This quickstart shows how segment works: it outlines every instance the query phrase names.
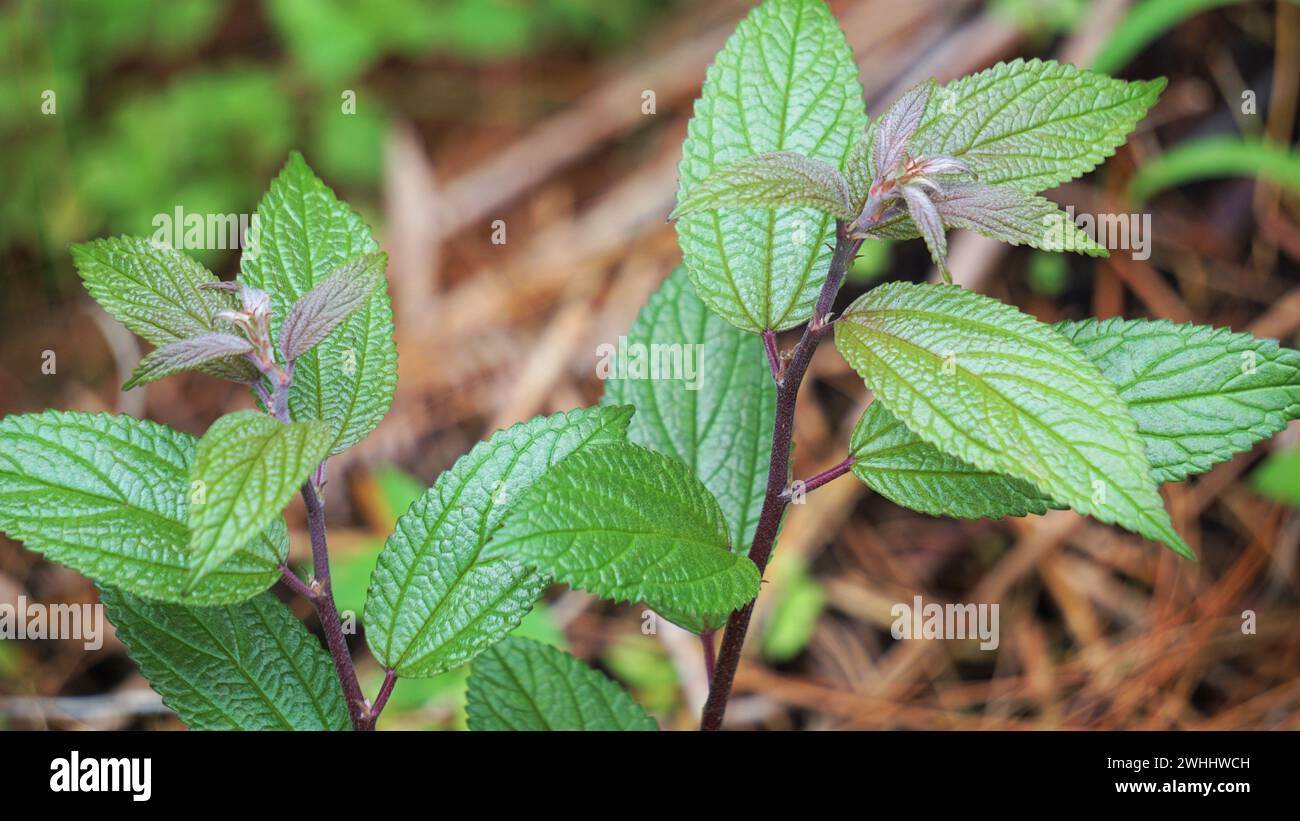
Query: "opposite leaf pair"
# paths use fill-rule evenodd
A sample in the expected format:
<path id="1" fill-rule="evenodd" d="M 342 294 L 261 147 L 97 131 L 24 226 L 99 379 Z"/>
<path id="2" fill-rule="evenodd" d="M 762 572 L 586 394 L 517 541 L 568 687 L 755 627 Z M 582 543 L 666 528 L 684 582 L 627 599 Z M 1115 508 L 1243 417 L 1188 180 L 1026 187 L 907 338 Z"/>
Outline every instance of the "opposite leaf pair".
<path id="1" fill-rule="evenodd" d="M 1172 529 L 1154 488 L 1201 472 L 1273 434 L 1300 414 L 1300 352 L 1229 330 L 1148 320 L 1066 321 L 1048 327 L 995 300 L 952 287 L 892 283 L 873 290 L 854 303 L 836 325 L 837 347 L 876 393 L 876 401 L 857 424 L 850 446 L 854 474 L 897 503 L 934 515 L 995 518 L 1044 512 L 1048 507 L 1070 507 L 1163 542 L 1190 559 L 1191 552 Z"/>

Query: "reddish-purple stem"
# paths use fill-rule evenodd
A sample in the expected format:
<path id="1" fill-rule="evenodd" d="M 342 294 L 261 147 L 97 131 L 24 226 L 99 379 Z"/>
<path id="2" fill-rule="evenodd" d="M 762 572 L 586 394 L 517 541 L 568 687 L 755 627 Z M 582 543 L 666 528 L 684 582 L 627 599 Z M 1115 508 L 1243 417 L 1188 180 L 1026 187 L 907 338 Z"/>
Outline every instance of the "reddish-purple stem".
<path id="1" fill-rule="evenodd" d="M 396 671 L 388 668 L 385 672 L 385 677 L 373 705 L 369 710 L 368 729 L 373 729 L 393 690 L 397 677 Z"/>
<path id="2" fill-rule="evenodd" d="M 280 567 L 282 582 L 294 592 L 306 598 L 314 604 L 319 592 L 314 590 L 299 578 L 287 564 L 282 564 Z"/>
<path id="3" fill-rule="evenodd" d="M 716 654 L 716 650 L 714 638 L 715 631 L 711 630 L 707 630 L 699 634 L 701 641 L 703 656 L 707 679 L 711 682 L 715 672 Z"/>
<path id="4" fill-rule="evenodd" d="M 776 410 L 766 493 L 749 555 L 762 574 L 767 565 L 788 499 L 786 489 L 790 474 L 790 455 L 797 394 L 816 347 L 831 330 L 830 313 L 847 271 L 862 242 L 848 237 L 844 222 L 837 222 L 837 239 L 828 274 L 815 306 L 812 316 L 777 383 Z M 712 731 L 721 727 L 754 605 L 753 601 L 730 616 L 702 716 L 701 729 Z"/>
<path id="5" fill-rule="evenodd" d="M 777 346 L 775 330 L 767 329 L 763 331 L 762 337 L 769 366 L 773 379 L 780 382 L 780 356 Z"/>
<path id="6" fill-rule="evenodd" d="M 341 621 L 332 593 L 323 503 L 312 479 L 302 485 L 301 492 L 306 508 L 313 558 L 313 581 L 311 585 L 304 583 L 285 565 L 280 566 L 282 579 L 287 586 L 313 603 L 325 634 L 326 643 L 337 674 L 354 731 L 373 729 L 374 725 L 370 706 L 363 695 L 342 627 Z M 255 362 L 272 383 L 273 389 L 268 403 L 265 388 L 259 384 L 255 388 L 272 414 L 282 422 L 289 424 L 288 398 L 293 372 L 293 362 L 282 369 L 254 358 Z M 314 471 L 313 478 L 323 479 L 323 461 Z M 272 362 L 267 355 L 265 362 Z"/>
<path id="7" fill-rule="evenodd" d="M 850 471 L 855 460 L 853 456 L 848 456 L 841 462 L 807 479 L 795 482 L 792 487 L 802 485 L 802 492 L 808 493 Z M 791 490 L 787 490 L 785 494 L 787 501 L 793 496 Z"/>
<path id="8" fill-rule="evenodd" d="M 323 506 L 315 488 L 308 482 L 302 486 L 302 495 L 307 509 L 313 556 L 314 585 L 319 587 L 319 593 L 313 599 L 325 636 L 328 649 L 335 666 L 354 729 L 359 730 L 372 729 L 373 725 L 368 725 L 370 709 L 363 695 L 347 645 L 337 608 L 332 595 Z"/>

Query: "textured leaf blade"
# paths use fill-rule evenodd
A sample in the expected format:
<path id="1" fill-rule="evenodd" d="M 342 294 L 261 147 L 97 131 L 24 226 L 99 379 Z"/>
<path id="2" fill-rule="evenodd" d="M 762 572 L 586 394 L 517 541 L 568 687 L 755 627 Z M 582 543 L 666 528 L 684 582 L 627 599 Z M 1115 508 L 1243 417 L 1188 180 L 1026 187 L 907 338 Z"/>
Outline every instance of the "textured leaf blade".
<path id="1" fill-rule="evenodd" d="M 934 90 L 934 81 L 927 80 L 912 87 L 890 106 L 877 125 L 873 142 L 872 161 L 873 177 L 879 180 L 892 175 L 904 161 L 910 140 L 920 125 L 929 100 Z"/>
<path id="2" fill-rule="evenodd" d="M 739 25 L 709 70 L 689 128 L 679 172 L 679 202 L 685 202 L 697 186 L 718 169 L 749 156 L 775 151 L 792 151 L 839 168 L 867 123 L 856 65 L 841 31 L 822 0 L 769 0 L 755 8 Z M 792 327 L 809 318 L 831 252 L 826 246 L 834 230 L 833 217 L 811 208 L 783 207 L 775 209 L 712 211 L 687 215 L 676 226 L 686 265 L 703 301 L 735 326 L 751 332 Z"/>
<path id="3" fill-rule="evenodd" d="M 192 589 L 280 515 L 287 504 L 325 457 L 332 437 L 324 422 L 283 423 L 257 411 L 246 410 L 227 414 L 216 421 L 199 441 L 190 476 L 191 497 L 189 510 L 190 546 L 190 572 L 187 590 Z"/>
<path id="4" fill-rule="evenodd" d="M 279 519 L 215 570 L 182 599 L 189 564 L 187 510 L 191 494 L 189 474 L 196 450 L 195 438 L 160 425 L 123 416 L 49 411 L 38 414 L 10 416 L 0 422 L 0 530 L 29 548 L 99 581 L 152 600 L 202 605 L 241 602 L 268 588 L 279 578 L 279 567 L 287 555 L 287 531 Z"/>
<path id="5" fill-rule="evenodd" d="M 669 217 L 677 219 L 692 213 L 709 210 L 744 208 L 810 207 L 844 220 L 852 220 L 857 214 L 852 208 L 848 184 L 833 165 L 785 151 L 765 153 L 742 159 L 718 169 L 691 189 Z"/>
<path id="6" fill-rule="evenodd" d="M 913 137 L 912 149 L 919 154 L 955 156 L 967 162 L 982 184 L 1010 186 L 1026 193 L 1042 191 L 1091 171 L 1118 148 L 1154 103 L 1167 83 L 1164 79 L 1128 82 L 1080 70 L 1071 65 L 1034 59 L 1000 63 L 990 69 L 954 81 L 933 91 L 923 121 Z"/>
<path id="7" fill-rule="evenodd" d="M 616 363 L 612 372 L 625 376 L 606 379 L 603 402 L 636 406 L 627 439 L 685 462 L 717 500 L 726 518 L 732 549 L 744 556 L 749 551 L 765 495 L 775 412 L 776 390 L 760 339 L 736 329 L 710 311 L 697 296 L 685 270 L 679 267 L 650 299 L 627 333 L 623 368 Z M 655 379 L 632 370 L 639 349 L 647 358 L 662 359 L 676 349 L 686 363 L 688 350 L 698 350 L 695 374 L 695 390 L 690 379 Z M 693 633 L 721 627 L 725 617 L 704 623 L 684 614 L 664 614 Z"/>
<path id="8" fill-rule="evenodd" d="M 312 172 L 300 154 L 294 152 L 257 208 L 261 227 L 257 255 L 243 255 L 239 280 L 273 294 L 272 329 L 278 339 L 289 308 L 346 261 L 379 250 L 370 231 L 358 215 L 344 203 Z M 297 360 L 288 405 L 294 420 L 323 420 L 336 432 L 329 452 L 337 453 L 356 443 L 376 427 L 390 407 L 396 383 L 396 350 L 393 338 L 392 312 L 386 287 L 380 282 L 365 304 L 332 334 Z"/>
<path id="9" fill-rule="evenodd" d="M 874 140 L 877 129 L 870 126 L 863 134 L 855 135 L 855 141 L 844 164 L 844 177 L 849 190 L 849 201 L 852 209 L 859 212 L 865 204 L 870 192 L 870 187 L 874 178 L 874 171 L 872 167 Z"/>
<path id="10" fill-rule="evenodd" d="M 1084 232 L 1050 199 L 1009 189 L 976 184 L 958 184 L 945 185 L 933 198 L 945 227 L 967 229 L 1002 242 L 1056 252 L 1071 251 L 1098 257 L 1107 257 L 1109 252 Z"/>
<path id="11" fill-rule="evenodd" d="M 657 731 L 657 725 L 625 690 L 602 674 L 561 650 L 529 639 L 508 637 L 487 650 L 474 663 L 468 686 L 467 709 L 469 728 L 475 731 Z"/>
<path id="12" fill-rule="evenodd" d="M 364 255 L 341 265 L 297 301 L 289 311 L 280 332 L 280 347 L 286 361 L 295 361 L 322 341 L 336 328 L 363 307 L 382 282 L 388 256 L 382 252 Z"/>
<path id="13" fill-rule="evenodd" d="M 398 521 L 379 558 L 371 579 L 364 614 L 367 642 L 380 663 L 406 677 L 428 677 L 464 664 L 517 626 L 549 581 L 544 576 L 509 559 L 487 557 L 482 551 L 507 510 L 552 465 L 577 450 L 624 440 L 631 408 L 602 407 L 537 418 L 497 433 L 457 461 Z"/>
<path id="14" fill-rule="evenodd" d="M 151 602 L 118 590 L 101 587 L 101 599 L 110 621 L 152 687 L 190 728 L 198 730 L 344 730 L 350 726 L 349 715 L 330 657 L 304 626 L 272 593 L 263 593 L 236 605 L 201 607 Z"/>
<path id="15" fill-rule="evenodd" d="M 866 410 L 853 431 L 850 443 L 850 454 L 854 459 L 852 472 L 876 492 L 898 505 L 933 516 L 969 519 L 1041 514 L 1057 504 L 1027 482 L 976 468 L 930 444 L 909 430 L 876 400 Z"/>
<path id="16" fill-rule="evenodd" d="M 925 192 L 918 188 L 906 185 L 900 190 L 912 221 L 918 230 L 926 245 L 932 260 L 940 272 L 945 282 L 951 283 L 951 275 L 947 265 L 947 244 L 944 224 L 937 208 Z"/>
<path id="17" fill-rule="evenodd" d="M 759 574 L 752 561 L 731 551 L 725 518 L 707 489 L 680 461 L 632 443 L 598 446 L 571 455 L 553 467 L 510 510 L 488 548 L 488 555 L 506 557 L 534 567 L 558 580 L 615 601 L 640 601 L 669 618 L 680 613 L 709 621 L 728 614 L 752 600 L 758 591 Z"/>
<path id="18" fill-rule="evenodd" d="M 191 338 L 178 340 L 156 349 L 142 358 L 129 379 L 121 388 L 125 391 L 141 385 L 148 384 L 173 374 L 214 364 L 218 360 L 233 356 L 240 356 L 253 350 L 252 345 L 247 340 L 229 333 L 209 332 Z"/>
<path id="19" fill-rule="evenodd" d="M 1279 347 L 1276 341 L 1206 326 L 1172 324 L 1167 321 L 1109 319 L 1058 323 L 1055 327 L 1096 365 L 1115 386 L 1136 422 L 1157 482 L 1179 481 L 1201 472 L 1283 429 L 1290 420 L 1300 418 L 1300 351 Z"/>
<path id="20" fill-rule="evenodd" d="M 72 252 L 75 265 L 89 293 L 109 314 L 158 348 L 217 330 L 214 317 L 218 311 L 235 307 L 228 293 L 200 286 L 219 282 L 218 278 L 201 265 L 182 253 L 136 237 L 113 237 L 73 246 Z M 255 381 L 258 374 L 253 365 L 236 356 L 206 363 L 200 368 L 213 376 L 247 382 Z"/>
<path id="21" fill-rule="evenodd" d="M 1112 386 L 1086 357 L 1055 330 L 1007 305 L 958 287 L 889 283 L 864 294 L 835 324 L 837 347 L 886 407 L 915 434 L 974 467 L 1025 480 L 1053 499 L 1106 523 L 1114 523 L 1169 546 L 1184 556 L 1191 553 L 1170 523 L 1134 422 Z"/>

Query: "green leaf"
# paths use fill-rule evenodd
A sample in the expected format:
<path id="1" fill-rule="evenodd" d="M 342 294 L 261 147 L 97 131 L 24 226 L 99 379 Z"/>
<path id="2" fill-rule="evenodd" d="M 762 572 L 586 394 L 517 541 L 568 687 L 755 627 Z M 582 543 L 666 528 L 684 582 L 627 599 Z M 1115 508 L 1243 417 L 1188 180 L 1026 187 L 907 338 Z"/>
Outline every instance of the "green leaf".
<path id="1" fill-rule="evenodd" d="M 874 170 L 872 166 L 875 133 L 878 129 L 874 126 L 868 128 L 864 134 L 855 135 L 855 141 L 844 164 L 844 177 L 849 190 L 849 201 L 852 207 L 860 211 L 865 204 L 870 192 L 870 187 L 874 178 Z"/>
<path id="2" fill-rule="evenodd" d="M 1300 351 L 1279 347 L 1278 342 L 1224 329 L 1162 321 L 1110 319 L 1059 323 L 1054 327 L 1080 349 L 1114 385 L 1136 422 L 1157 482 L 1179 481 L 1201 472 L 1283 429 L 1290 420 L 1300 418 Z"/>
<path id="3" fill-rule="evenodd" d="M 857 68 L 842 32 L 822 0 L 768 0 L 753 10 L 739 25 L 709 70 L 689 128 L 680 166 L 679 204 L 688 201 L 694 189 L 718 169 L 753 155 L 776 151 L 795 152 L 838 168 L 866 127 L 866 114 Z M 809 318 L 831 255 L 827 243 L 833 238 L 834 218 L 813 208 L 784 206 L 774 209 L 712 211 L 690 214 L 675 224 L 686 265 L 702 300 L 727 321 L 750 332 L 794 327 Z"/>
<path id="4" fill-rule="evenodd" d="M 518 625 L 548 583 L 545 577 L 513 560 L 483 556 L 483 548 L 507 510 L 547 469 L 571 453 L 599 444 L 623 441 L 631 413 L 628 407 L 602 407 L 537 418 L 498 432 L 457 461 L 397 522 L 372 575 L 364 616 L 367 641 L 379 663 L 405 677 L 429 677 L 467 662 Z"/>
<path id="5" fill-rule="evenodd" d="M 0 422 L 0 530 L 19 542 L 100 582 L 152 600 L 202 605 L 240 602 L 268 588 L 280 577 L 279 567 L 287 555 L 287 531 L 280 518 L 220 566 L 182 599 L 189 563 L 189 532 L 186 522 L 191 490 L 189 475 L 196 451 L 195 438 L 153 423 L 122 416 L 48 411 L 38 414 L 8 416 Z"/>
<path id="6" fill-rule="evenodd" d="M 186 590 L 192 590 L 258 533 L 276 519 L 327 454 L 332 432 L 324 422 L 283 423 L 258 411 L 246 410 L 224 415 L 213 424 L 199 442 L 190 475 L 191 494 L 189 512 L 190 544 L 190 572 Z"/>
<path id="7" fill-rule="evenodd" d="M 1234 137 L 1209 137 L 1189 141 L 1175 146 L 1165 153 L 1140 167 L 1129 185 L 1128 197 L 1139 205 L 1158 192 L 1168 188 L 1204 179 L 1238 176 L 1256 177 L 1269 180 L 1294 192 L 1300 192 L 1300 151 L 1263 140 Z"/>
<path id="8" fill-rule="evenodd" d="M 967 162 L 981 184 L 1009 186 L 1026 193 L 1042 191 L 1091 171 L 1122 144 L 1165 87 L 1166 80 L 1126 82 L 1051 61 L 1017 60 L 948 83 L 933 92 L 924 118 L 910 145 L 915 155 L 951 155 Z"/>
<path id="9" fill-rule="evenodd" d="M 1114 388 L 1088 359 L 1058 332 L 1005 304 L 961 288 L 896 282 L 878 287 L 857 300 L 835 324 L 837 347 L 889 411 L 921 438 L 974 467 L 1027 481 L 1055 500 L 1104 522 L 1115 523 L 1191 557 L 1190 551 L 1174 529 L 1162 501 L 1135 424 Z"/>
<path id="10" fill-rule="evenodd" d="M 200 368 L 231 356 L 241 355 L 252 351 L 253 347 L 247 339 L 227 333 L 209 332 L 195 337 L 174 341 L 147 354 L 135 368 L 130 379 L 121 387 L 125 391 L 141 385 L 148 384 L 178 372 Z"/>
<path id="11" fill-rule="evenodd" d="M 512 558 L 573 586 L 615 601 L 640 601 L 672 620 L 679 614 L 709 621 L 725 616 L 752 600 L 758 592 L 759 574 L 752 561 L 731 551 L 726 522 L 716 501 L 683 462 L 628 442 L 591 448 L 567 457 L 534 483 L 530 490 L 513 506 L 486 550 L 487 555 Z"/>
<path id="12" fill-rule="evenodd" d="M 1300 449 L 1295 447 L 1270 454 L 1267 458 L 1252 475 L 1252 483 L 1255 489 L 1262 494 L 1294 507 L 1300 507 Z"/>
<path id="13" fill-rule="evenodd" d="M 184 254 L 142 238 L 114 237 L 72 246 L 74 263 L 89 293 L 112 316 L 158 348 L 217 330 L 213 317 L 219 311 L 236 307 L 229 294 L 199 286 L 220 281 L 211 272 Z M 201 369 L 212 376 L 252 383 L 259 375 L 254 366 L 237 355 L 204 364 Z"/>
<path id="14" fill-rule="evenodd" d="M 563 651 L 529 639 L 509 637 L 491 647 L 475 661 L 469 681 L 467 710 L 470 729 L 476 731 L 535 731 L 568 730 L 611 731 L 617 730 L 640 731 L 658 730 L 657 725 L 631 696 L 614 682 Z"/>
<path id="15" fill-rule="evenodd" d="M 339 267 L 357 257 L 379 249 L 361 218 L 314 175 L 300 154 L 294 151 L 259 205 L 260 234 L 256 254 L 245 253 L 241 260 L 240 281 L 267 291 L 274 297 L 272 327 L 277 339 L 290 307 Z M 393 338 L 392 313 L 386 287 L 377 287 L 363 306 L 315 348 L 304 353 L 297 361 L 288 403 L 293 419 L 327 421 L 336 433 L 329 452 L 337 453 L 356 443 L 376 427 L 391 405 L 396 383 L 396 350 Z"/>
<path id="16" fill-rule="evenodd" d="M 344 699 L 329 655 L 286 606 L 268 591 L 236 605 L 205 607 L 155 603 L 103 586 L 100 595 L 110 621 L 152 687 L 190 728 L 198 730 L 343 730 L 351 726 Z"/>
<path id="17" fill-rule="evenodd" d="M 877 401 L 872 403 L 860 419 L 852 434 L 849 449 L 854 461 L 851 471 L 873 490 L 898 505 L 933 516 L 969 519 L 1041 514 L 1056 504 L 1028 482 L 1004 476 L 996 472 L 978 469 L 943 451 L 914 434 Z"/>
<path id="18" fill-rule="evenodd" d="M 744 208 L 810 207 L 844 220 L 852 220 L 858 215 L 851 206 L 848 185 L 835 166 L 792 152 L 783 151 L 760 154 L 731 163 L 715 171 L 693 188 L 672 213 L 669 219 L 678 219 L 691 213 L 708 210 Z"/>
<path id="19" fill-rule="evenodd" d="M 684 461 L 718 501 L 726 519 L 731 545 L 744 556 L 749 550 L 765 495 L 775 412 L 776 390 L 760 339 L 737 330 L 709 311 L 696 295 L 685 270 L 679 267 L 649 300 L 630 329 L 612 366 L 613 378 L 606 379 L 603 403 L 633 405 L 638 409 L 628 430 L 628 440 Z M 653 378 L 636 370 L 635 362 L 668 358 L 680 350 L 683 363 L 692 361 L 686 352 L 696 350 L 696 371 L 681 380 Z"/>

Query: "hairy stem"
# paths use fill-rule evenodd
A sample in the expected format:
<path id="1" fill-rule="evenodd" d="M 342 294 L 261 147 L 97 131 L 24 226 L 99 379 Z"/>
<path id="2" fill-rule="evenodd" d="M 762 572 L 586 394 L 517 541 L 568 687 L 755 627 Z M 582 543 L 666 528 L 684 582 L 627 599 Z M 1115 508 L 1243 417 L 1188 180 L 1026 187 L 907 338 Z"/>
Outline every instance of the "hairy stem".
<path id="1" fill-rule="evenodd" d="M 797 394 L 816 347 L 831 330 L 830 313 L 849 266 L 863 241 L 851 239 L 842 221 L 837 223 L 836 243 L 829 270 L 812 315 L 777 382 L 776 410 L 767 486 L 764 501 L 749 554 L 761 573 L 765 571 L 788 499 L 787 486 L 790 474 L 790 456 Z M 710 691 L 703 710 L 701 730 L 720 730 L 755 603 L 751 602 L 730 616 L 711 682 Z"/>
<path id="2" fill-rule="evenodd" d="M 775 330 L 767 329 L 762 334 L 765 352 L 773 379 L 780 382 L 780 357 L 777 347 Z"/>
<path id="3" fill-rule="evenodd" d="M 855 460 L 853 456 L 848 456 L 841 462 L 805 480 L 800 480 L 794 483 L 792 487 L 800 486 L 804 493 L 810 492 L 850 471 Z M 788 502 L 793 498 L 792 490 L 787 490 L 785 495 Z"/>
<path id="4" fill-rule="evenodd" d="M 318 595 L 318 591 L 313 589 L 300 579 L 286 563 L 280 565 L 281 580 L 289 589 L 314 603 Z"/>
<path id="5" fill-rule="evenodd" d="M 363 696 L 332 594 L 323 505 L 315 487 L 309 482 L 304 484 L 301 491 L 307 510 L 313 557 L 314 580 L 312 585 L 320 591 L 311 599 L 315 606 L 325 635 L 327 646 L 337 673 L 354 729 L 364 730 L 373 728 L 370 706 Z"/>

